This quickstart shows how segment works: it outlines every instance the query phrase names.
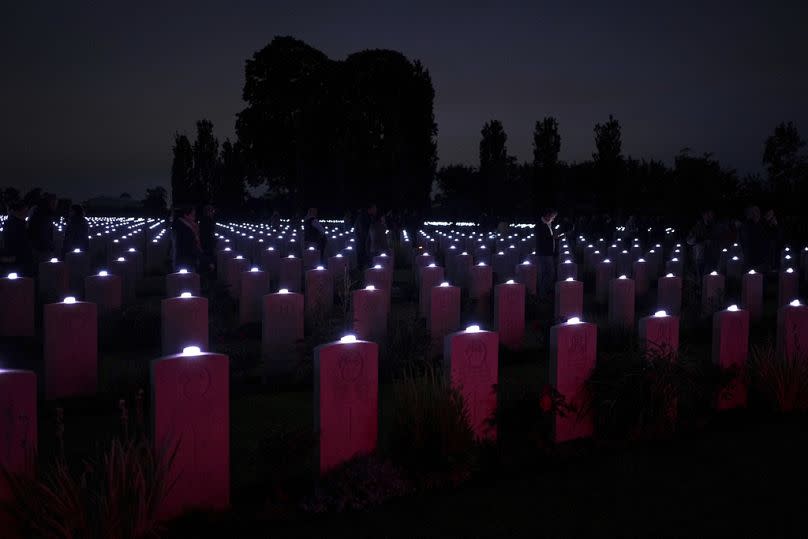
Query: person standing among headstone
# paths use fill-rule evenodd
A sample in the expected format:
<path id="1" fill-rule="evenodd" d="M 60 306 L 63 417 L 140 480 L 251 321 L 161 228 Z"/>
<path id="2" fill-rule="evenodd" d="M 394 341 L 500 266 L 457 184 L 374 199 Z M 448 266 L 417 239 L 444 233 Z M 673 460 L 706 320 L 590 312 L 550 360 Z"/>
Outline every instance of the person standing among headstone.
<path id="1" fill-rule="evenodd" d="M 27 204 L 21 200 L 10 203 L 8 216 L 3 229 L 3 249 L 2 260 L 9 270 L 26 275 L 32 274 L 33 269 L 31 248 L 28 239 L 25 219 L 28 211 Z"/>
<path id="2" fill-rule="evenodd" d="M 358 267 L 365 268 L 368 263 L 368 252 L 370 248 L 370 231 L 372 222 L 376 219 L 377 208 L 375 203 L 371 203 L 367 208 L 360 211 L 354 226 L 354 231 L 356 243 L 357 259 Z"/>
<path id="3" fill-rule="evenodd" d="M 199 228 L 196 218 L 196 213 L 193 206 L 178 208 L 173 225 L 172 233 L 173 243 L 173 259 L 174 270 L 177 271 L 181 268 L 196 271 L 199 265 L 199 261 L 202 251 Z"/>
<path id="4" fill-rule="evenodd" d="M 715 238 L 714 212 L 710 209 L 706 209 L 702 213 L 699 219 L 688 234 L 687 243 L 691 246 L 694 260 L 696 265 L 697 279 L 699 283 L 706 269 L 713 270 L 717 261 L 717 256 L 713 256 L 716 249 Z"/>
<path id="5" fill-rule="evenodd" d="M 539 268 L 539 287 L 538 294 L 540 298 L 544 299 L 548 298 L 553 291 L 555 276 L 556 239 L 552 225 L 557 215 L 557 211 L 553 209 L 547 208 L 543 213 L 539 222 L 536 226 L 536 236 L 537 246 L 536 251 Z"/>
<path id="6" fill-rule="evenodd" d="M 44 195 L 36 207 L 30 215 L 28 223 L 28 236 L 30 243 L 34 261 L 34 269 L 41 262 L 48 260 L 54 256 L 55 252 L 54 227 L 53 222 L 56 212 L 58 202 L 56 196 L 51 194 Z"/>
<path id="7" fill-rule="evenodd" d="M 313 207 L 308 209 L 303 228 L 304 242 L 307 244 L 312 244 L 316 245 L 322 259 L 324 254 L 327 240 L 327 235 L 323 226 L 317 218 L 318 212 L 317 208 Z"/>
<path id="8" fill-rule="evenodd" d="M 72 205 L 70 209 L 70 213 L 65 231 L 62 249 L 62 258 L 65 253 L 78 249 L 84 252 L 89 251 L 89 228 L 83 207 L 79 205 Z"/>

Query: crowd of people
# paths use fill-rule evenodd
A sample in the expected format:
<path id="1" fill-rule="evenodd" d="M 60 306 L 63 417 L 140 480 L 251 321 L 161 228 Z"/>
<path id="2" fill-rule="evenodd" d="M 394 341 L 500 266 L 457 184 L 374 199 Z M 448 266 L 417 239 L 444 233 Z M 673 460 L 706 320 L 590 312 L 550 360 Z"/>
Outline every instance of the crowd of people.
<path id="1" fill-rule="evenodd" d="M 9 272 L 33 276 L 37 274 L 39 263 L 55 257 L 64 258 L 65 253 L 76 249 L 87 250 L 89 246 L 89 228 L 83 207 L 79 205 L 70 206 L 61 247 L 57 250 L 54 222 L 59 218 L 57 197 L 52 194 L 43 194 L 35 198 L 12 200 L 8 205 L 8 214 L 3 229 L 3 247 L 0 253 L 0 263 Z"/>

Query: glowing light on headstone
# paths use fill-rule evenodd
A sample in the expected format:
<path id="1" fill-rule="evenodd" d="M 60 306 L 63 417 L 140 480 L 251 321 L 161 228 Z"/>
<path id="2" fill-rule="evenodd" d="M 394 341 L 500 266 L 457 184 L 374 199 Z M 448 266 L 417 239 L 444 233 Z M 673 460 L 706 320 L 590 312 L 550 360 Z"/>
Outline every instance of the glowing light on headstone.
<path id="1" fill-rule="evenodd" d="M 181 298 L 191 298 L 193 293 L 185 291 L 187 292 L 182 292 L 180 295 Z"/>
<path id="2" fill-rule="evenodd" d="M 739 311 L 739 307 L 737 305 L 733 304 L 734 305 L 731 305 L 726 309 L 730 312 L 735 312 Z"/>
<path id="3" fill-rule="evenodd" d="M 68 296 L 64 298 L 63 303 L 68 304 L 72 304 L 76 303 L 76 298 L 72 296 Z"/>
<path id="4" fill-rule="evenodd" d="M 105 277 L 109 275 L 107 271 L 106 270 L 102 270 L 98 272 L 98 276 L 101 277 Z"/>
<path id="5" fill-rule="evenodd" d="M 465 332 L 471 333 L 475 333 L 480 331 L 480 326 L 478 325 L 468 325 L 470 326 L 466 327 Z"/>
<path id="6" fill-rule="evenodd" d="M 14 272 L 10 272 L 7 277 L 9 280 L 13 280 L 18 279 L 18 274 Z"/>
<path id="7" fill-rule="evenodd" d="M 201 352 L 201 348 L 198 346 L 187 346 L 189 347 L 184 347 L 182 353 L 183 356 L 194 356 L 199 355 L 203 352 Z"/>
<path id="8" fill-rule="evenodd" d="M 353 343 L 357 342 L 357 339 L 355 335 L 346 335 L 342 337 L 341 337 L 339 341 L 341 343 Z"/>
<path id="9" fill-rule="evenodd" d="M 668 316 L 666 311 L 664 310 L 659 310 L 654 313 L 654 317 L 659 318 L 666 317 Z"/>
<path id="10" fill-rule="evenodd" d="M 578 317 L 572 317 L 567 320 L 567 324 L 572 325 L 576 325 L 581 323 L 581 319 Z"/>
<path id="11" fill-rule="evenodd" d="M 289 290 L 285 288 L 280 288 L 278 292 L 280 294 L 288 294 L 289 292 Z"/>

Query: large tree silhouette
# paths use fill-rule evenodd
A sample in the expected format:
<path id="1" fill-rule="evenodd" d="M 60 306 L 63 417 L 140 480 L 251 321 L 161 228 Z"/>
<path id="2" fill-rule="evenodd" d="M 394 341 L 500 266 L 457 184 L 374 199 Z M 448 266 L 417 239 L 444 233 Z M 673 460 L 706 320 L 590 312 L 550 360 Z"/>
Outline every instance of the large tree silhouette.
<path id="1" fill-rule="evenodd" d="M 763 163 L 767 168 L 769 184 L 771 189 L 776 196 L 784 201 L 797 190 L 802 194 L 805 190 L 806 158 L 800 153 L 807 144 L 800 135 L 798 130 L 792 122 L 778 124 L 772 135 L 766 138 L 763 155 Z"/>
<path id="2" fill-rule="evenodd" d="M 411 62 L 399 52 L 384 50 L 367 50 L 350 55 L 343 61 L 332 61 L 319 51 L 292 37 L 276 37 L 270 44 L 247 61 L 243 97 L 248 106 L 238 115 L 236 130 L 245 161 L 245 169 L 250 185 L 267 185 L 274 197 L 286 197 L 297 206 L 304 203 L 336 207 L 356 206 L 373 198 L 391 207 L 421 207 L 427 204 L 436 165 L 436 127 L 433 111 L 434 91 L 428 71 L 418 62 Z"/>
<path id="3" fill-rule="evenodd" d="M 190 141 L 185 135 L 175 134 L 174 140 L 171 176 L 172 204 L 175 205 L 192 203 L 194 201 L 192 180 L 193 158 L 193 153 Z"/>
<path id="4" fill-rule="evenodd" d="M 556 189 L 555 182 L 561 145 L 561 137 L 558 131 L 558 123 L 556 119 L 550 116 L 536 122 L 533 134 L 533 171 L 532 194 L 535 203 L 546 199 L 545 205 L 551 205 L 556 195 Z"/>
<path id="5" fill-rule="evenodd" d="M 506 146 L 507 137 L 502 124 L 499 120 L 492 120 L 485 123 L 481 130 L 481 139 L 479 145 L 479 175 L 480 179 L 479 200 L 479 209 L 492 208 L 496 213 L 502 210 L 501 200 L 508 173 L 509 159 Z"/>

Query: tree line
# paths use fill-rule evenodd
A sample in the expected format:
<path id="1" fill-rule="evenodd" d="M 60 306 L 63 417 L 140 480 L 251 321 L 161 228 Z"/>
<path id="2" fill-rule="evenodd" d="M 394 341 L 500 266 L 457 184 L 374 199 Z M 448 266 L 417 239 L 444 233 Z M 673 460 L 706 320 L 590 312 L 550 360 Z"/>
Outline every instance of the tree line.
<path id="1" fill-rule="evenodd" d="M 236 140 L 219 144 L 209 120 L 197 121 L 195 141 L 178 132 L 174 138 L 171 187 L 174 204 L 213 202 L 222 208 L 240 209 L 248 199 L 247 187 L 266 186 L 265 202 L 276 208 L 297 209 L 310 205 L 341 211 L 375 201 L 389 209 L 431 210 L 435 214 L 459 218 L 472 213 L 501 216 L 532 215 L 542 206 L 559 206 L 567 211 L 644 214 L 695 213 L 707 207 L 732 211 L 747 203 L 777 207 L 792 214 L 808 192 L 808 169 L 803 140 L 793 123 L 780 123 L 765 141 L 762 156 L 767 175 L 740 177 L 735 170 L 722 165 L 713 155 L 683 148 L 671 164 L 623 155 L 620 121 L 612 116 L 593 127 L 593 159 L 571 163 L 560 160 L 562 144 L 558 120 L 550 115 L 535 122 L 532 161 L 520 162 L 507 151 L 508 137 L 501 122 L 494 119 L 482 125 L 477 166 L 450 164 L 437 169 L 436 140 L 438 131 L 433 112 L 434 90 L 429 72 L 422 64 L 391 50 L 364 50 L 337 62 L 302 41 L 289 37 L 277 37 L 246 61 L 242 98 L 246 105 L 235 122 Z"/>

